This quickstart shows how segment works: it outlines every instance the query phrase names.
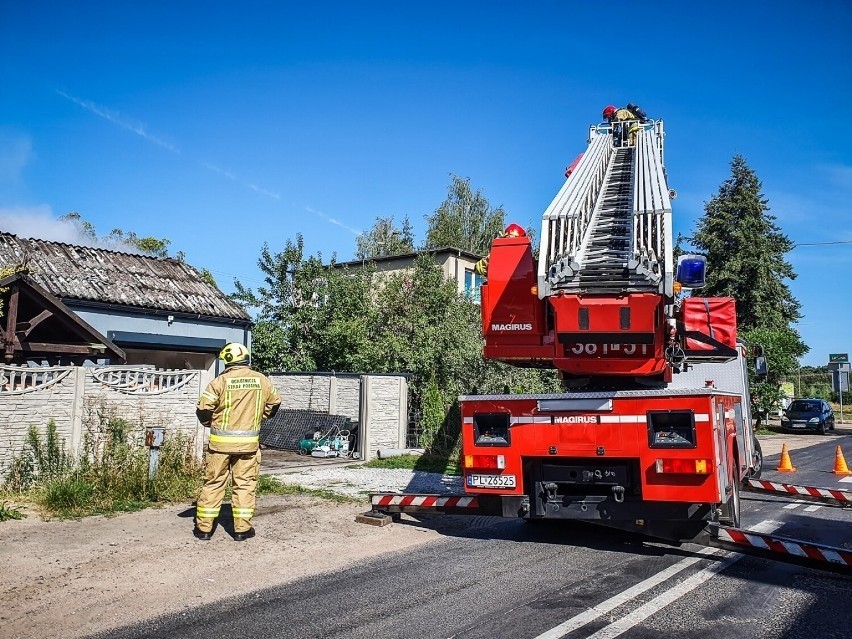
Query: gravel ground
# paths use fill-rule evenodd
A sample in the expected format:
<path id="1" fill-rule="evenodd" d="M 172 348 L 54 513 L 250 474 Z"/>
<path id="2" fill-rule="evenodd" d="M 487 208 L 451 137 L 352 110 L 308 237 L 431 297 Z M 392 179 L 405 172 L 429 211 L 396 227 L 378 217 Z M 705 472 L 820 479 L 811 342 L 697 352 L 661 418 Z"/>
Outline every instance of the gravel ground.
<path id="1" fill-rule="evenodd" d="M 435 473 L 402 469 L 375 469 L 352 465 L 329 467 L 318 466 L 290 471 L 277 471 L 273 474 L 286 483 L 294 483 L 313 488 L 327 489 L 350 496 L 362 496 L 371 492 L 437 493 L 444 494 L 460 493 L 463 489 L 461 477 L 444 475 Z"/>

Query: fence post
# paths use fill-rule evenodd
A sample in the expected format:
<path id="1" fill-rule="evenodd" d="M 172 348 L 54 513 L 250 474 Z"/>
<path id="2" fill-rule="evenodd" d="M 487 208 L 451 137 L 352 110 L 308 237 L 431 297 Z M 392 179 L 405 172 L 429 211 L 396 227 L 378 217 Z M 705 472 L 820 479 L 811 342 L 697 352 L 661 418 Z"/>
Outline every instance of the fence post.
<path id="1" fill-rule="evenodd" d="M 70 430 L 70 446 L 72 454 L 76 456 L 81 453 L 81 448 L 83 424 L 83 413 L 85 409 L 84 400 L 87 369 L 83 367 L 75 367 L 72 372 L 75 377 L 74 392 L 71 409 Z"/>
<path id="2" fill-rule="evenodd" d="M 328 399 L 328 414 L 337 414 L 337 377 L 333 373 L 329 380 Z"/>
<path id="3" fill-rule="evenodd" d="M 401 375 L 398 380 L 399 390 L 398 411 L 399 409 L 398 436 L 399 448 L 408 448 L 408 397 L 407 378 Z"/>
<path id="4" fill-rule="evenodd" d="M 361 382 L 360 389 L 359 428 L 361 442 L 360 446 L 361 456 L 364 461 L 369 461 L 371 458 L 371 437 L 370 430 L 371 408 L 370 404 L 371 388 L 370 378 L 367 374 L 360 377 Z"/>

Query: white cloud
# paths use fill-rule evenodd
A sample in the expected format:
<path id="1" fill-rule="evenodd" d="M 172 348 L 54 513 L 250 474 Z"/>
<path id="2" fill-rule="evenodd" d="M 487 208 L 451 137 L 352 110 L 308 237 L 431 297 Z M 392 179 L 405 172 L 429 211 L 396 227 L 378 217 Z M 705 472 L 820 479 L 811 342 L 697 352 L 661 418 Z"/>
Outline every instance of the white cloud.
<path id="1" fill-rule="evenodd" d="M 117 242 L 111 242 L 98 238 L 94 238 L 84 233 L 78 224 L 72 221 L 54 218 L 51 207 L 47 204 L 29 207 L 22 206 L 10 207 L 0 207 L 0 231 L 9 233 L 25 238 L 34 238 L 49 241 L 84 246 L 97 247 L 129 253 L 144 254 L 132 245 Z"/>
<path id="2" fill-rule="evenodd" d="M 34 156 L 31 140 L 29 136 L 9 130 L 0 129 L 0 183 L 14 184 L 20 182 L 23 169 L 27 166 Z"/>
<path id="3" fill-rule="evenodd" d="M 21 206 L 0 208 L 0 230 L 27 238 L 36 238 L 52 241 L 76 244 L 82 244 L 85 239 L 74 224 L 54 218 L 52 210 L 48 204 L 29 207 Z M 85 245 L 94 245 L 93 241 L 89 238 Z"/>

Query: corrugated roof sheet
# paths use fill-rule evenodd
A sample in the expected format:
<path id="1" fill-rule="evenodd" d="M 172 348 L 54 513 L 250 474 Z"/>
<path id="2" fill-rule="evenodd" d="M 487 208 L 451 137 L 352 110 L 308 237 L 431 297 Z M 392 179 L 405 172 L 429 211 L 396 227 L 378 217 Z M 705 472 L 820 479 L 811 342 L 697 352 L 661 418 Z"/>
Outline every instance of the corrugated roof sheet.
<path id="1" fill-rule="evenodd" d="M 0 231 L 0 266 L 28 263 L 32 280 L 63 301 L 74 299 L 242 320 L 250 320 L 250 316 L 238 305 L 217 288 L 206 281 L 189 265 L 171 258 L 159 258 L 138 254 L 125 253 L 96 247 L 81 246 L 22 237 Z"/>

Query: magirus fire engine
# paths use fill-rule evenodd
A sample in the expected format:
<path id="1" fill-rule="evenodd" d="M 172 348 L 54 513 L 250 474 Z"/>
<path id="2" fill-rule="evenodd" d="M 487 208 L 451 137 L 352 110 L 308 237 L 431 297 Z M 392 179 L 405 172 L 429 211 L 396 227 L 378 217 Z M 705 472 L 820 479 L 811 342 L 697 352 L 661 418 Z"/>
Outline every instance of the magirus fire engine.
<path id="1" fill-rule="evenodd" d="M 486 283 L 482 288 L 482 314 L 486 357 L 520 366 L 549 366 L 559 370 L 565 392 L 552 395 L 462 396 L 464 477 L 466 492 L 490 499 L 498 493 L 502 515 L 534 519 L 583 519 L 670 536 L 691 536 L 709 520 L 739 525 L 739 487 L 745 477 L 759 473 L 760 456 L 751 426 L 746 349 L 737 341 L 734 300 L 678 296 L 681 287 L 703 287 L 704 258 L 684 255 L 675 266 L 673 256 L 671 191 L 664 166 L 664 126 L 662 120 L 633 124 L 633 139 L 617 135 L 609 124 L 590 127 L 588 147 L 543 215 L 538 260 L 525 233 L 495 239 L 490 253 Z"/>
<path id="2" fill-rule="evenodd" d="M 372 494 L 374 513 L 430 512 L 488 514 L 531 520 L 581 519 L 674 541 L 693 540 L 713 526 L 717 543 L 725 526 L 737 528 L 740 522 L 740 487 L 761 473 L 762 455 L 752 429 L 748 366 L 765 374 L 763 353 L 737 339 L 735 301 L 729 298 L 704 298 L 695 294 L 704 285 L 705 259 L 696 255 L 673 257 L 672 198 L 664 165 L 664 123 L 660 121 L 591 125 L 587 150 L 567 169 L 567 179 L 543 214 L 538 255 L 534 254 L 530 239 L 515 224 L 493 242 L 481 295 L 485 357 L 522 367 L 549 367 L 559 370 L 563 393 L 461 396 L 463 495 Z M 621 135 L 616 126 L 630 126 L 633 135 Z"/>

